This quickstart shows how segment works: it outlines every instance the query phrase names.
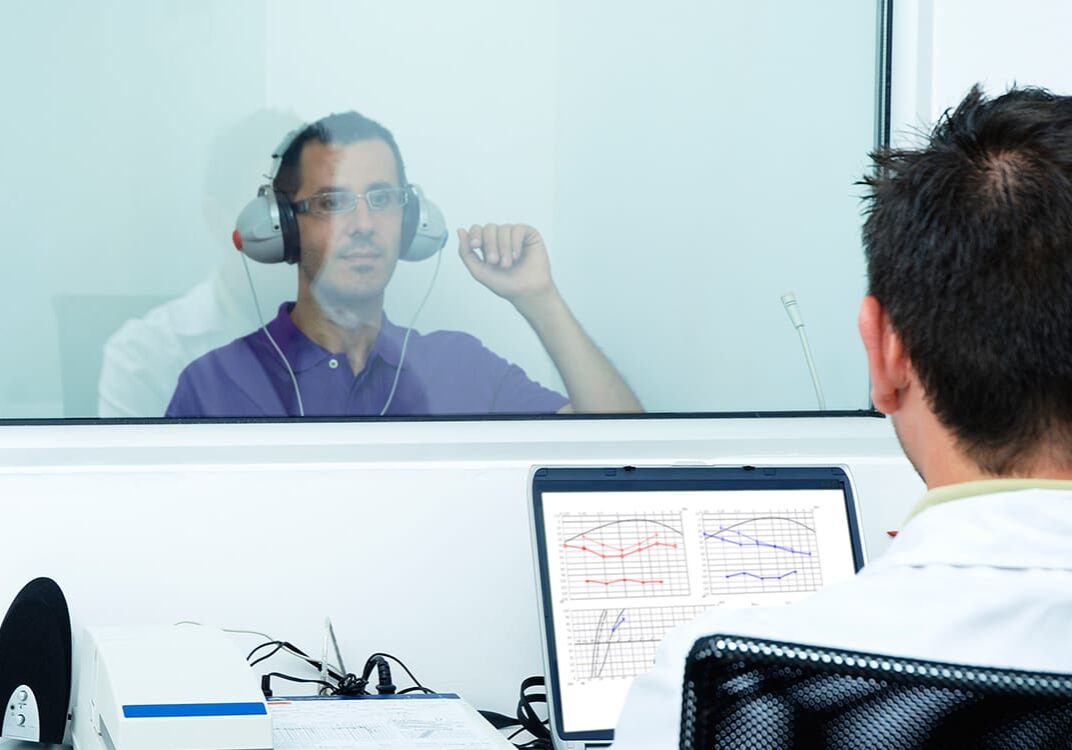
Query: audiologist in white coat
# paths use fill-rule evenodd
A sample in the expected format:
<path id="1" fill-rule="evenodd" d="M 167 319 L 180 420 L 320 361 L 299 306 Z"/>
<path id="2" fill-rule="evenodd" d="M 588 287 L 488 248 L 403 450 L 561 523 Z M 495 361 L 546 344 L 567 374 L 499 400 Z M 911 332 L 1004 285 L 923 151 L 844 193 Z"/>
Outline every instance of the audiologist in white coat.
<path id="1" fill-rule="evenodd" d="M 684 661 L 694 641 L 710 633 L 745 635 L 940 661 L 1072 673 L 1072 232 L 1072 99 L 1037 89 L 1015 89 L 990 101 L 976 86 L 953 112 L 943 117 L 922 149 L 877 152 L 867 184 L 869 209 L 863 232 L 870 288 L 859 313 L 859 327 L 868 358 L 874 406 L 890 416 L 906 454 L 929 488 L 886 553 L 850 581 L 821 591 L 791 608 L 710 612 L 671 633 L 661 645 L 653 671 L 635 680 L 616 730 L 615 750 L 658 750 L 678 747 Z"/>

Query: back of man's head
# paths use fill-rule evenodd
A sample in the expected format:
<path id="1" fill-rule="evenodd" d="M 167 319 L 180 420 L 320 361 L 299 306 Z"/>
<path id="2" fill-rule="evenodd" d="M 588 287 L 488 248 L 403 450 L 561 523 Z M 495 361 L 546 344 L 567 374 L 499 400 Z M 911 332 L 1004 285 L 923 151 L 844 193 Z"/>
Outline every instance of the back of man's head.
<path id="1" fill-rule="evenodd" d="M 936 418 L 952 433 L 960 449 L 985 472 L 996 475 L 1026 474 L 1040 461 L 1072 469 L 1072 99 L 1037 89 L 1016 89 L 989 101 L 976 86 L 954 112 L 945 114 L 920 150 L 887 150 L 876 153 L 874 173 L 863 181 L 871 188 L 869 212 L 864 228 L 870 292 L 881 304 L 902 341 Z"/>
<path id="2" fill-rule="evenodd" d="M 333 113 L 305 126 L 294 139 L 283 154 L 273 187 L 286 195 L 293 196 L 301 186 L 300 157 L 305 145 L 312 140 L 330 146 L 345 146 L 362 140 L 381 139 L 390 147 L 395 159 L 400 187 L 407 184 L 402 156 L 392 133 L 380 123 L 355 111 Z"/>

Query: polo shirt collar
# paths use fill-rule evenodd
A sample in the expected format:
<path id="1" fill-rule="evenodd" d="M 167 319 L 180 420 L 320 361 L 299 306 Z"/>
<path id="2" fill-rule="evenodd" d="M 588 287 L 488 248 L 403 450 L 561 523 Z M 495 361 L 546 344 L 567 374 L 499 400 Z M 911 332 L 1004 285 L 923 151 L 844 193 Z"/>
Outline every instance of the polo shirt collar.
<path id="1" fill-rule="evenodd" d="M 401 360 L 402 347 L 406 331 L 407 330 L 390 322 L 386 315 L 382 313 L 380 330 L 370 350 L 369 357 L 370 361 L 374 356 L 379 356 L 385 363 L 397 368 Z"/>
<path id="2" fill-rule="evenodd" d="M 285 302 L 280 305 L 277 316 L 266 326 L 295 373 L 307 371 L 332 358 L 344 358 L 346 354 L 332 352 L 322 347 L 303 333 L 294 323 L 290 316 L 295 302 Z M 379 332 L 369 352 L 369 361 L 377 356 L 392 366 L 397 367 L 400 360 L 405 330 L 389 321 L 385 314 L 381 314 L 381 324 Z"/>

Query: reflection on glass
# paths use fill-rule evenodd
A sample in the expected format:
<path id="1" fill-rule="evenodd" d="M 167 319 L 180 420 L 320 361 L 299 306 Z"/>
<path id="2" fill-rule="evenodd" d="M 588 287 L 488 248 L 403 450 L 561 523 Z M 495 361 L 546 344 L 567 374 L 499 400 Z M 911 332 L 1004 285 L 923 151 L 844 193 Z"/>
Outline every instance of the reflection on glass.
<path id="1" fill-rule="evenodd" d="M 523 410 L 630 408 L 601 375 L 594 401 L 571 366 L 586 355 L 555 348 L 563 323 L 550 326 L 503 283 L 519 270 L 490 259 L 489 222 L 539 235 L 531 259 L 545 255 L 556 290 L 649 413 L 814 410 L 819 381 L 829 410 L 867 408 L 866 368 L 853 321 L 864 285 L 857 180 L 875 143 L 877 0 L 711 2 L 698 0 L 622 3 L 611 0 L 306 0 L 300 14 L 285 0 L 189 0 L 180 4 L 96 0 L 55 11 L 50 3 L 13 4 L 0 28 L 0 55 L 17 74 L 4 81 L 8 118 L 0 119 L 0 141 L 8 145 L 0 202 L 12 314 L 0 319 L 8 366 L 0 374 L 0 419 L 106 416 L 160 418 L 175 392 L 181 370 L 204 354 L 253 333 L 260 325 L 241 260 L 230 241 L 237 215 L 250 202 L 283 135 L 330 112 L 364 111 L 387 125 L 405 147 L 407 176 L 447 218 L 452 237 L 438 258 L 391 266 L 379 323 L 362 311 L 360 322 L 384 332 L 412 330 L 404 359 L 421 367 L 422 346 L 439 331 L 463 332 L 557 396 L 557 402 L 516 400 L 511 377 L 497 381 L 509 402 L 444 402 L 447 378 L 423 373 L 415 384 L 400 376 L 389 412 Z M 290 324 L 303 331 L 306 295 L 324 313 L 346 318 L 352 302 L 336 282 L 337 262 L 327 257 L 322 269 L 249 262 L 267 328 L 285 301 Z M 309 202 L 295 220 L 314 235 L 376 213 L 407 212 L 409 198 L 399 175 L 393 184 L 293 196 Z M 306 338 L 343 359 L 353 378 L 374 377 L 375 338 L 360 356 L 313 333 Z M 805 313 L 814 373 L 779 299 L 791 291 Z M 271 413 L 298 414 L 296 392 L 287 373 Z M 459 257 L 455 227 L 473 230 L 479 246 Z M 310 384 L 310 413 L 328 408 Z M 378 414 L 380 392 L 356 411 Z"/>
<path id="2" fill-rule="evenodd" d="M 296 128 L 300 123 L 293 114 L 266 110 L 247 116 L 225 129 L 209 144 L 201 206 L 203 218 L 210 235 L 220 241 L 215 248 L 218 259 L 205 277 L 186 292 L 125 321 L 105 342 L 99 381 L 99 416 L 104 417 L 161 417 L 171 397 L 180 373 L 191 361 L 249 331 L 258 321 L 239 254 L 223 247 L 223 240 L 229 236 L 235 207 L 248 195 L 248 177 L 263 168 L 266 153 L 282 129 Z M 260 274 L 257 279 L 260 296 L 271 303 L 284 298 L 289 282 L 281 275 Z"/>
<path id="3" fill-rule="evenodd" d="M 522 224 L 485 224 L 457 230 L 459 256 L 475 280 L 513 305 L 538 335 L 565 384 L 568 398 L 539 384 L 470 335 L 453 331 L 415 332 L 412 322 L 403 328 L 387 319 L 382 308 L 398 260 L 424 260 L 429 242 L 436 261 L 447 238 L 445 227 L 437 226 L 438 210 L 406 178 L 403 159 L 392 133 L 380 124 L 355 112 L 330 115 L 290 135 L 276 151 L 279 159 L 270 184 L 241 212 L 234 235 L 236 245 L 255 260 L 269 263 L 288 262 L 298 265 L 296 301 L 282 304 L 275 319 L 260 329 L 198 359 L 183 371 L 166 413 L 170 417 L 328 416 L 586 412 L 638 412 L 637 398 L 576 321 L 553 283 L 547 251 L 538 230 Z"/>

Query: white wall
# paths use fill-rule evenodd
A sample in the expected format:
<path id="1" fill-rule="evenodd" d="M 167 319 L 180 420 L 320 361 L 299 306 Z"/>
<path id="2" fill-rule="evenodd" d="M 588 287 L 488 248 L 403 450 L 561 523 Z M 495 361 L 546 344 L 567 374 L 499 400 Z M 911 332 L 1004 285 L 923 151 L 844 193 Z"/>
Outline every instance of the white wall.
<path id="1" fill-rule="evenodd" d="M 1060 94 L 1072 94 L 1072 68 L 1068 64 L 1067 30 L 1072 24 L 1072 4 L 1062 0 L 1021 0 L 1012 3 L 1001 0 L 895 0 L 893 130 L 902 142 L 911 138 L 912 131 L 928 127 L 948 108 L 955 107 L 974 83 L 981 83 L 990 95 L 997 95 L 1013 84 L 1042 86 Z"/>
<path id="2" fill-rule="evenodd" d="M 201 425 L 45 427 L 0 427 L 0 495 L 6 520 L 0 554 L 0 604 L 32 577 L 49 574 L 63 586 L 78 624 L 160 624 L 188 620 L 267 632 L 313 650 L 321 648 L 323 616 L 331 616 L 350 669 L 375 649 L 395 653 L 433 688 L 457 691 L 478 706 L 512 713 L 520 679 L 542 671 L 526 498 L 528 472 L 533 464 L 846 464 L 859 494 L 869 553 L 879 554 L 922 488 L 899 452 L 886 419 L 842 419 L 527 422 L 403 424 Z M 273 662 L 280 671 L 303 670 L 286 659 Z"/>
<path id="3" fill-rule="evenodd" d="M 204 219 L 206 159 L 218 127 L 263 107 L 264 57 L 247 53 L 263 44 L 264 19 L 251 10 L 256 0 L 191 4 L 180 13 L 162 4 L 137 4 L 108 0 L 85 4 L 50 2 L 4 5 L 0 34 L 5 116 L 0 123 L 0 143 L 4 144 L 6 179 L 0 182 L 0 217 L 4 222 L 5 298 L 16 312 L 0 321 L 7 361 L 21 363 L 0 373 L 0 418 L 62 416 L 59 324 L 53 306 L 56 299 L 71 295 L 177 295 L 199 281 L 221 256 L 222 240 L 212 237 Z M 85 331 L 67 333 L 70 341 L 90 333 Z M 96 311 L 88 304 L 82 318 L 92 318 Z M 76 367 L 66 377 L 78 377 Z"/>

